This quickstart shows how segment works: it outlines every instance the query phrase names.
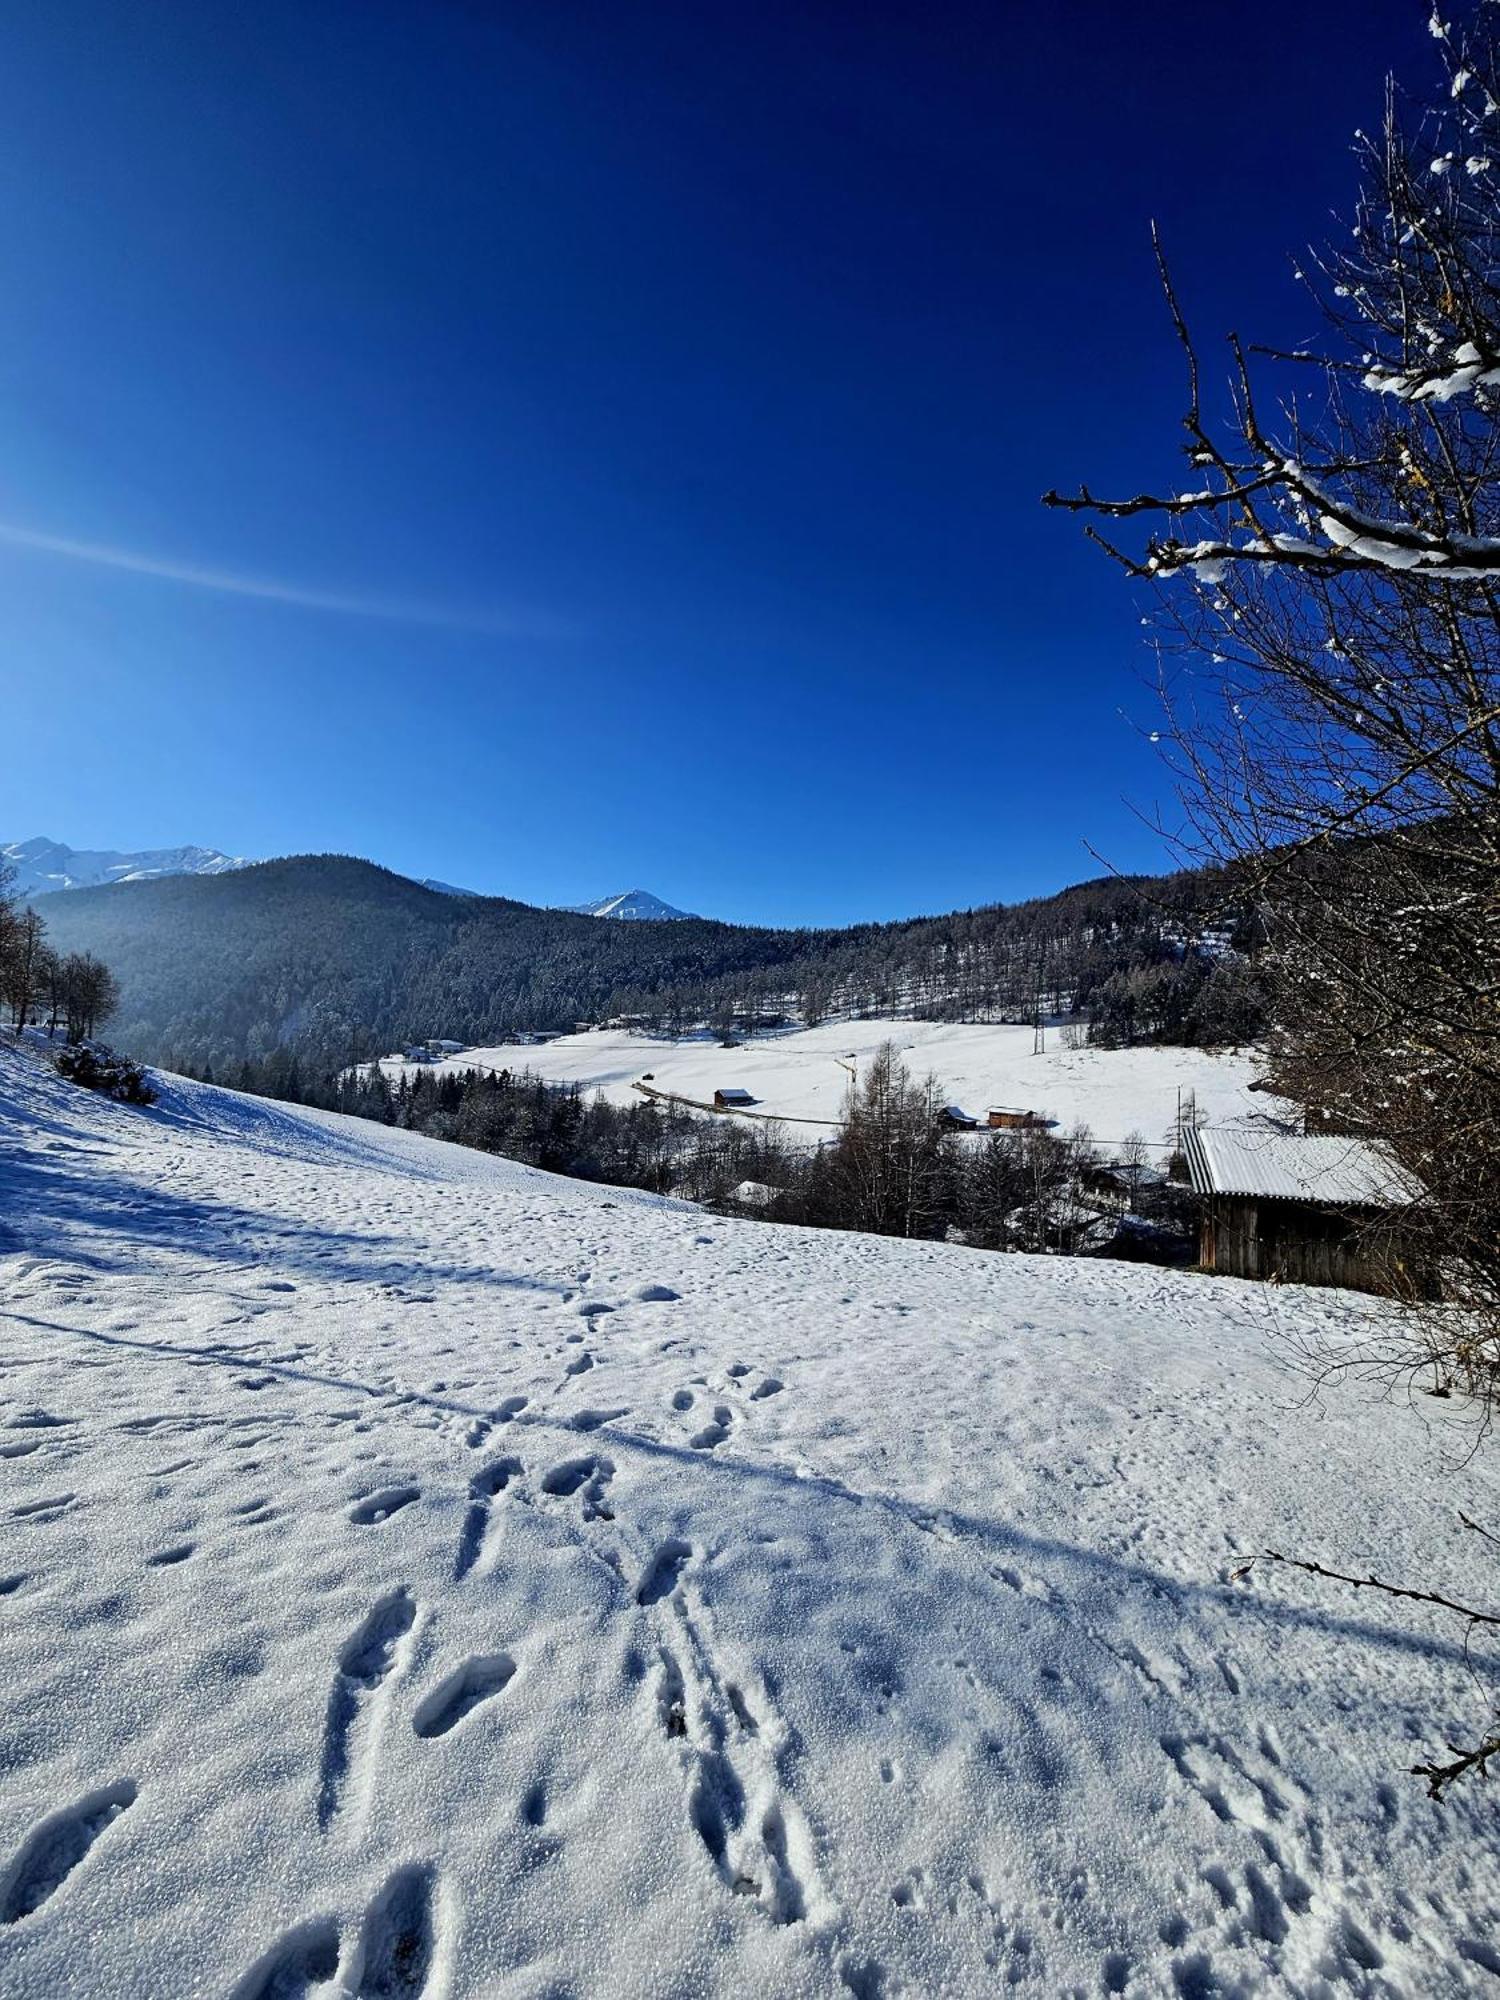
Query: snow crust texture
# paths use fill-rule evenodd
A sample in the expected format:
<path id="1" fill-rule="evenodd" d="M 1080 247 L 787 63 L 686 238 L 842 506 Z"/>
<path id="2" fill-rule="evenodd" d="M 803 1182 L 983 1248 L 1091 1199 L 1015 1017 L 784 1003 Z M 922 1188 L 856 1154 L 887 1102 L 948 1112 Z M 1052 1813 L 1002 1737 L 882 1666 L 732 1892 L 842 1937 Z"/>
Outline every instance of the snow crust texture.
<path id="1" fill-rule="evenodd" d="M 0 1991 L 10 2000 L 735 1996 L 1130 1995 L 1421 1995 L 1493 1992 L 1500 1969 L 1500 1832 L 1482 1791 L 1433 1806 L 1405 1767 L 1483 1720 L 1483 1701 L 1451 1628 L 1241 1563 L 1268 1543 L 1482 1593 L 1453 1505 L 1495 1519 L 1495 1478 L 1482 1458 L 1455 1479 L 1425 1409 L 1344 1387 L 1309 1409 L 1274 1357 L 1276 1330 L 1354 1334 L 1379 1307 L 1349 1297 L 706 1219 L 688 1207 L 568 1182 L 430 1142 L 166 1079 L 159 1106 L 137 1111 L 76 1092 L 14 1050 L 0 1050 Z"/>

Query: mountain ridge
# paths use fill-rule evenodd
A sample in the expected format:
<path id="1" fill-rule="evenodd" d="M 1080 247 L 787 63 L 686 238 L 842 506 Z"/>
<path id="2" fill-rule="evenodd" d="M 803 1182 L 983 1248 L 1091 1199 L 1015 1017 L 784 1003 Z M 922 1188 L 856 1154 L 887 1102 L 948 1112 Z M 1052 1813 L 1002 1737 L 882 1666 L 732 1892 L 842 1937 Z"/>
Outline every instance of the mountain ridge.
<path id="1" fill-rule="evenodd" d="M 116 972 L 123 996 L 110 1036 L 137 1058 L 171 1067 L 257 1063 L 281 1049 L 326 1068 L 440 1035 L 480 1046 L 612 1019 L 673 1032 L 707 1021 L 723 1033 L 795 1014 L 809 1024 L 838 1013 L 1030 1021 L 1038 1001 L 1038 962 L 1045 964 L 1044 1012 L 1088 1011 L 1120 1039 L 1237 1042 L 1253 1031 L 1236 959 L 1216 969 L 1192 950 L 1196 914 L 1225 888 L 1198 875 L 1082 883 L 1039 901 L 837 929 L 770 930 L 689 917 L 669 922 L 615 922 L 496 897 L 454 896 L 352 856 L 312 855 L 268 861 L 214 876 L 168 876 L 50 894 L 37 900 L 57 950 L 94 952 Z"/>
<path id="2" fill-rule="evenodd" d="M 215 876 L 252 866 L 251 858 L 230 856 L 217 849 L 188 844 L 170 848 L 129 851 L 111 850 L 79 850 L 41 835 L 24 841 L 0 844 L 0 865 L 8 863 L 16 870 L 16 890 L 24 897 L 112 885 L 120 882 L 158 879 L 167 876 Z"/>
<path id="3" fill-rule="evenodd" d="M 42 835 L 27 840 L 0 844 L 0 865 L 10 864 L 16 873 L 15 890 L 22 898 L 172 876 L 217 875 L 260 864 L 256 858 L 230 856 L 217 849 L 188 843 L 170 848 L 130 851 L 77 849 Z M 679 921 L 693 916 L 642 888 L 633 888 L 618 894 L 579 904 L 553 906 L 565 913 L 618 920 Z M 406 877 L 426 889 L 450 897 L 480 899 L 485 893 L 435 877 Z"/>

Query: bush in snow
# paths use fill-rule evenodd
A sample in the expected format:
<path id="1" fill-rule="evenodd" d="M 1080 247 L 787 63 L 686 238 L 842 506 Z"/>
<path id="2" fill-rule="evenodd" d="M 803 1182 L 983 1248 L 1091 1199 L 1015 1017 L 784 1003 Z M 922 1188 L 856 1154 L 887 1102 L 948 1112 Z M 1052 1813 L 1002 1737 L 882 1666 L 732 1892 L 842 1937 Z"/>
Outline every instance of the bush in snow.
<path id="1" fill-rule="evenodd" d="M 143 1067 L 104 1048 L 84 1043 L 59 1050 L 53 1060 L 59 1074 L 84 1088 L 98 1091 L 119 1101 L 139 1105 L 149 1105 L 155 1103 L 158 1095 L 149 1082 Z"/>

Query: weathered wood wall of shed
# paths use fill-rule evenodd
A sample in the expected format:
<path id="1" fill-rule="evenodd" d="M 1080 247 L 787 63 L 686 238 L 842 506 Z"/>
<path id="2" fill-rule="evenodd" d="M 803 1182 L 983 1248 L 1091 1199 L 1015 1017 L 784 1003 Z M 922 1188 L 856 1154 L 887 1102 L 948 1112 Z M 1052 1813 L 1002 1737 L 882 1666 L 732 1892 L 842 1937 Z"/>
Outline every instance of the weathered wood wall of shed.
<path id="1" fill-rule="evenodd" d="M 1335 1211 L 1287 1201 L 1220 1196 L 1206 1202 L 1200 1232 L 1200 1260 L 1203 1267 L 1221 1274 L 1322 1286 L 1339 1286 L 1383 1294 L 1412 1289 L 1413 1262 L 1398 1228 L 1379 1221 L 1357 1222 Z"/>

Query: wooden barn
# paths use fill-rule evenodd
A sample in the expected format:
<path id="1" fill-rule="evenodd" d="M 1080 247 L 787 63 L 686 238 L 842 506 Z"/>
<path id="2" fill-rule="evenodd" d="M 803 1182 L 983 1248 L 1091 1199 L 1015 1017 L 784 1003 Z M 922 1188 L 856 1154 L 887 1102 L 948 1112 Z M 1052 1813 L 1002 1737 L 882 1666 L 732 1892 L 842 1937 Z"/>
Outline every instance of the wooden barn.
<path id="1" fill-rule="evenodd" d="M 1192 1188 L 1201 1200 L 1200 1265 L 1208 1271 L 1247 1278 L 1345 1287 L 1384 1294 L 1428 1290 L 1408 1241 L 1406 1221 L 1420 1197 L 1420 1189 L 1379 1143 L 1351 1137 L 1289 1135 L 1256 1130 L 1201 1129 L 1184 1132 L 1184 1146 Z"/>
<path id="2" fill-rule="evenodd" d="M 714 1090 L 713 1109 L 720 1111 L 742 1110 L 754 1104 L 756 1100 L 750 1092 L 742 1088 L 732 1087 Z"/>
<path id="3" fill-rule="evenodd" d="M 1057 1121 L 1045 1118 L 1033 1110 L 1010 1107 L 990 1107 L 987 1112 L 986 1123 L 990 1129 L 1035 1130 L 1049 1129 Z"/>

